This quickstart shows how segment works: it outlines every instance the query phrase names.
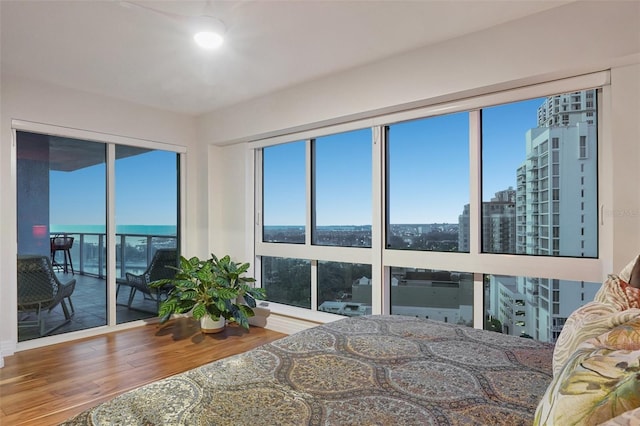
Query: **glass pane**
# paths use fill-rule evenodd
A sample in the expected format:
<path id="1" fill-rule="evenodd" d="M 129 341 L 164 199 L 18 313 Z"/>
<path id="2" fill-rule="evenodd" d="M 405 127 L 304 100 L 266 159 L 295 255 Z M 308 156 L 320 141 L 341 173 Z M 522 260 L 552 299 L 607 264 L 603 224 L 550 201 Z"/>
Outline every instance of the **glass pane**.
<path id="1" fill-rule="evenodd" d="M 300 243 L 305 243 L 306 203 L 306 156 L 305 141 L 290 143 L 263 148 L 263 242 Z"/>
<path id="2" fill-rule="evenodd" d="M 54 334 L 58 334 L 100 326 L 107 325 L 106 290 L 104 275 L 104 240 L 96 237 L 95 232 L 104 233 L 106 219 L 106 145 L 102 143 L 17 131 L 17 155 L 18 299 L 18 340 L 22 341 Z M 61 300 L 50 296 L 58 292 L 67 296 Z"/>
<path id="3" fill-rule="evenodd" d="M 390 125 L 388 129 L 388 144 L 387 167 L 388 172 L 387 195 L 388 212 L 387 247 L 396 249 L 469 252 L 468 206 L 469 202 L 469 122 L 468 113 L 459 113 Z"/>
<path id="4" fill-rule="evenodd" d="M 469 273 L 435 270 L 391 267 L 391 314 L 413 316 L 473 327 L 473 274 Z"/>
<path id="5" fill-rule="evenodd" d="M 318 310 L 346 316 L 371 315 L 371 299 L 372 295 L 371 276 L 371 265 L 319 261 L 318 266 Z"/>
<path id="6" fill-rule="evenodd" d="M 266 291 L 268 300 L 274 302 L 311 309 L 311 266 L 310 261 L 301 259 L 270 257 L 262 257 L 262 286 Z"/>
<path id="7" fill-rule="evenodd" d="M 317 138 L 314 143 L 314 186 L 315 208 L 313 236 L 314 245 L 371 247 L 372 177 L 372 139 L 371 128 Z"/>
<path id="8" fill-rule="evenodd" d="M 493 275 L 486 275 L 484 279 L 485 293 L 485 329 L 513 335 L 531 338 L 546 342 L 555 343 L 565 322 L 572 312 L 592 300 L 601 286 L 601 283 L 572 281 L 515 276 Z"/>
<path id="9" fill-rule="evenodd" d="M 597 213 L 597 129 L 596 90 L 585 90 L 482 109 L 482 252 L 581 257 L 598 257 Z"/>
<path id="10" fill-rule="evenodd" d="M 117 323 L 125 322 L 157 316 L 158 300 L 166 297 L 166 292 L 158 292 L 147 285 L 151 280 L 173 277 L 174 271 L 166 266 L 175 266 L 177 262 L 178 194 L 178 154 L 172 152 L 146 149 L 117 145 L 116 150 L 115 178 L 116 214 L 116 264 L 118 295 Z"/>

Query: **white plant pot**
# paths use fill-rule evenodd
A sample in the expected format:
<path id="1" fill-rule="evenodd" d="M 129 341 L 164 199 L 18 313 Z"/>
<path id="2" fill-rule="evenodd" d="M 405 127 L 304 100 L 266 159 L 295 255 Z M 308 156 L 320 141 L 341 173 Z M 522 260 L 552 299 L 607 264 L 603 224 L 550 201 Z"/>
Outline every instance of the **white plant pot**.
<path id="1" fill-rule="evenodd" d="M 204 333 L 218 333 L 223 331 L 226 325 L 226 321 L 224 317 L 221 317 L 217 320 L 212 319 L 210 315 L 206 315 L 200 318 L 201 331 Z"/>

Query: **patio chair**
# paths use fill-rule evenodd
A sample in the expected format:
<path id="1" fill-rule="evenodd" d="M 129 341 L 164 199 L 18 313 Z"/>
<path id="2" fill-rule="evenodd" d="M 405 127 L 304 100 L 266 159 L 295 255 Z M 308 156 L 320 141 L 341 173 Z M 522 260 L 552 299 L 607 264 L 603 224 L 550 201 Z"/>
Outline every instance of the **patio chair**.
<path id="1" fill-rule="evenodd" d="M 166 297 L 172 286 L 168 285 L 158 288 L 153 288 L 149 287 L 149 283 L 160 279 L 173 278 L 175 274 L 176 270 L 169 267 L 170 266 L 177 267 L 177 249 L 158 249 L 155 253 L 150 263 L 147 268 L 142 274 L 138 275 L 130 273 L 126 273 L 126 281 L 118 283 L 118 292 L 121 285 L 125 285 L 130 286 L 130 292 L 127 305 L 129 309 L 145 310 L 137 308 L 131 306 L 137 291 L 142 292 L 146 298 L 156 301 L 156 311 L 152 313 L 157 314 L 160 302 Z"/>
<path id="2" fill-rule="evenodd" d="M 18 321 L 18 327 L 27 327 L 38 326 L 40 330 L 40 335 L 43 336 L 70 322 L 75 311 L 71 298 L 75 288 L 76 280 L 72 279 L 64 283 L 59 280 L 54 272 L 52 264 L 48 256 L 28 255 L 17 257 L 17 296 L 18 312 L 24 315 L 23 319 Z M 52 311 L 59 303 L 62 307 L 65 321 L 46 331 L 45 320 L 42 315 L 43 310 Z M 37 316 L 36 320 L 27 320 L 34 310 Z M 68 301 L 71 311 L 67 308 L 66 301 Z"/>

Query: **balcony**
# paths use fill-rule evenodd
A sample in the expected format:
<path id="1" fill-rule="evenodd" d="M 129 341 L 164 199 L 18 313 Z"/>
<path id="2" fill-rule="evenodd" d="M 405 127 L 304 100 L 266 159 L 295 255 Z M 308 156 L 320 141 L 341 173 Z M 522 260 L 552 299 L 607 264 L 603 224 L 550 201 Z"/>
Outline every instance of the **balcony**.
<path id="1" fill-rule="evenodd" d="M 177 237 L 164 235 L 132 234 L 116 234 L 116 280 L 125 279 L 126 272 L 140 274 L 145 270 L 156 250 L 162 248 L 177 248 Z M 106 278 L 106 235 L 101 233 L 69 233 L 64 232 L 55 234 L 57 236 L 74 237 L 74 244 L 71 248 L 71 256 L 75 271 L 81 275 L 93 276 L 100 278 Z"/>
<path id="2" fill-rule="evenodd" d="M 57 233 L 56 236 L 74 237 L 74 243 L 70 250 L 72 268 L 54 267 L 55 272 L 59 280 L 64 283 L 72 279 L 77 280 L 71 299 L 76 312 L 66 324 L 62 308 L 59 304 L 51 312 L 43 311 L 46 329 L 44 336 L 55 335 L 107 325 L 106 238 L 105 234 L 83 233 Z M 116 283 L 126 282 L 126 272 L 138 275 L 145 271 L 155 251 L 160 248 L 174 248 L 178 245 L 176 236 L 136 234 L 116 234 Z M 157 302 L 137 291 L 129 308 L 128 303 L 130 287 L 121 285 L 117 293 L 116 324 L 157 317 Z M 24 341 L 42 337 L 37 326 L 20 326 L 17 341 Z M 18 322 L 31 321 L 36 313 L 27 312 L 18 312 Z M 56 263 L 63 263 L 62 252 L 56 252 Z"/>

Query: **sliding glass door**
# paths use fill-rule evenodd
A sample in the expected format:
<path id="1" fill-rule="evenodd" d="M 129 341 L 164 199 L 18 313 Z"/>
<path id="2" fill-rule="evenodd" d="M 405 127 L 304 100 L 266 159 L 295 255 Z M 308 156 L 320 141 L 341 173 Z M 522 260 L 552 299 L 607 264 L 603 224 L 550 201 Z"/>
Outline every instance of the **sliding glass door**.
<path id="1" fill-rule="evenodd" d="M 117 324 L 157 316 L 158 293 L 148 290 L 148 279 L 159 276 L 153 271 L 154 259 L 163 255 L 160 271 L 170 271 L 166 264 L 175 263 L 178 253 L 178 208 L 179 156 L 177 152 L 23 131 L 16 131 L 18 266 L 17 270 L 18 318 L 18 341 L 22 341 L 101 326 Z M 115 259 L 113 266 L 108 263 L 109 243 L 114 245 Z M 109 306 L 109 300 L 115 301 L 115 308 Z M 109 192 L 110 182 L 114 182 L 113 191 Z M 109 212 L 116 212 L 110 221 Z M 108 209 L 111 201 L 115 208 Z M 113 230 L 107 225 L 115 223 Z"/>
<path id="2" fill-rule="evenodd" d="M 175 271 L 169 267 L 177 265 L 178 193 L 178 154 L 174 152 L 144 149 L 120 145 L 115 146 L 116 157 L 115 168 L 116 272 L 118 309 L 116 322 L 120 323 L 157 316 L 159 302 L 166 294 L 148 286 L 151 280 L 172 276 Z"/>

